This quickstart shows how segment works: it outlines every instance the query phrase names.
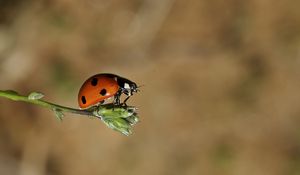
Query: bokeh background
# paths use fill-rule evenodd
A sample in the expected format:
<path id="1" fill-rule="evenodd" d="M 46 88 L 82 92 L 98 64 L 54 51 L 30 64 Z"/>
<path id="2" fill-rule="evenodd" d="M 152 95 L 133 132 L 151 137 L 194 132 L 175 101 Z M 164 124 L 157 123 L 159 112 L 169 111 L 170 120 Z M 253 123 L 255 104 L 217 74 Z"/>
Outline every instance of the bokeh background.
<path id="1" fill-rule="evenodd" d="M 234 0 L 134 0 L 130 1 L 114 0 L 0 0 L 0 89 L 12 89 L 26 95 L 32 91 L 43 91 L 46 100 L 72 107 L 77 107 L 77 92 L 84 80 L 95 73 L 109 72 L 124 76 L 142 85 L 141 92 L 130 99 L 128 104 L 138 106 L 141 122 L 135 126 L 133 135 L 126 137 L 108 128 L 100 120 L 68 114 L 62 123 L 58 122 L 51 111 L 29 104 L 0 99 L 0 175 L 80 175 L 84 174 L 173 175 L 179 174 L 196 175 L 200 174 L 215 175 L 300 175 L 300 0 L 254 0 L 250 1 Z"/>

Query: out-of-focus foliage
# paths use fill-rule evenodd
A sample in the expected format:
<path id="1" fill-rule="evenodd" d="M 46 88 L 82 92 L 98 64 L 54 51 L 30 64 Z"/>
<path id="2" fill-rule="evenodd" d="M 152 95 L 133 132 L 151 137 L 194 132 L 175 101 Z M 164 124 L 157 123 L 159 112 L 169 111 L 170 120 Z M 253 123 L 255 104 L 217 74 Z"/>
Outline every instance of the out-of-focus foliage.
<path id="1" fill-rule="evenodd" d="M 0 98 L 0 174 L 44 174 L 67 175 L 96 174 L 190 174 L 285 175 L 300 174 L 300 80 L 300 60 L 299 56 L 300 40 L 300 1 L 292 0 L 258 0 L 246 1 L 230 0 L 226 1 L 216 0 L 135 0 L 131 1 L 107 0 L 27 0 L 1 0 L 0 8 L 0 89 L 14 89 L 22 93 L 37 91 L 47 94 L 46 100 L 73 107 L 77 106 L 77 92 L 84 80 L 91 75 L 102 72 L 109 72 L 125 76 L 143 86 L 140 93 L 131 97 L 127 104 L 138 107 L 141 121 L 134 129 L 134 135 L 126 137 L 108 128 L 99 121 L 83 118 L 65 117 L 62 123 L 57 122 L 50 111 L 26 104 L 11 102 Z"/>

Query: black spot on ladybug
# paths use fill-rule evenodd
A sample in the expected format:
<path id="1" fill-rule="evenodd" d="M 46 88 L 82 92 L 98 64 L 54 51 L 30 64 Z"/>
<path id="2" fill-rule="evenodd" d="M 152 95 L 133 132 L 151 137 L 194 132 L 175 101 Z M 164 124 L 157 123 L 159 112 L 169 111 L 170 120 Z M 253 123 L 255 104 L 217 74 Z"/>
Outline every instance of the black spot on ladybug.
<path id="1" fill-rule="evenodd" d="M 100 93 L 103 97 L 107 92 L 106 89 L 102 89 L 100 92 Z"/>
<path id="2" fill-rule="evenodd" d="M 82 96 L 81 99 L 82 103 L 85 104 L 86 104 L 86 100 L 85 96 Z"/>
<path id="3" fill-rule="evenodd" d="M 93 78 L 91 82 L 92 86 L 96 86 L 98 82 L 98 79 L 97 78 Z"/>

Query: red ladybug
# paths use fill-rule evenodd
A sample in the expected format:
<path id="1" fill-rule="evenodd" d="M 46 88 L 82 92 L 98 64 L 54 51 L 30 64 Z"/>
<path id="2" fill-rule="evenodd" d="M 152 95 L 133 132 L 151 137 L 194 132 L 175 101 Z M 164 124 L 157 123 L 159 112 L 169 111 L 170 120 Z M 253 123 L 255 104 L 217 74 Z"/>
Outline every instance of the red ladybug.
<path id="1" fill-rule="evenodd" d="M 111 97 L 114 97 L 114 104 L 119 105 L 120 105 L 120 98 L 121 94 L 125 94 L 128 96 L 123 102 L 126 106 L 126 102 L 129 98 L 129 97 L 133 95 L 133 92 L 137 92 L 138 90 L 137 84 L 125 78 L 112 74 L 102 73 L 104 74 L 98 74 L 91 77 L 86 80 L 81 87 L 79 91 L 78 98 L 78 103 L 81 109 L 82 108 L 86 108 L 102 103 L 106 100 Z"/>

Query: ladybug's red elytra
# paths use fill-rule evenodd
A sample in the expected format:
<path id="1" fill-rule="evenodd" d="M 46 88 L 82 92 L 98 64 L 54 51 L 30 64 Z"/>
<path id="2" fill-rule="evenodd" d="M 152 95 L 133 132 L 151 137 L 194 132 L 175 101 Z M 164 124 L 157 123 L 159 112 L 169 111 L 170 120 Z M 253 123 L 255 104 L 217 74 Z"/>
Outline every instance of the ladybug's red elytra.
<path id="1" fill-rule="evenodd" d="M 97 74 L 89 78 L 84 82 L 79 91 L 78 98 L 78 103 L 80 108 L 86 108 L 102 103 L 106 100 L 111 97 L 114 97 L 114 104 L 119 105 L 120 103 L 120 98 L 121 94 L 125 94 L 128 96 L 123 102 L 126 106 L 126 102 L 129 98 L 129 97 L 133 95 L 133 92 L 137 92 L 138 90 L 137 84 L 127 79 L 114 74 L 103 73 L 101 74 Z"/>

